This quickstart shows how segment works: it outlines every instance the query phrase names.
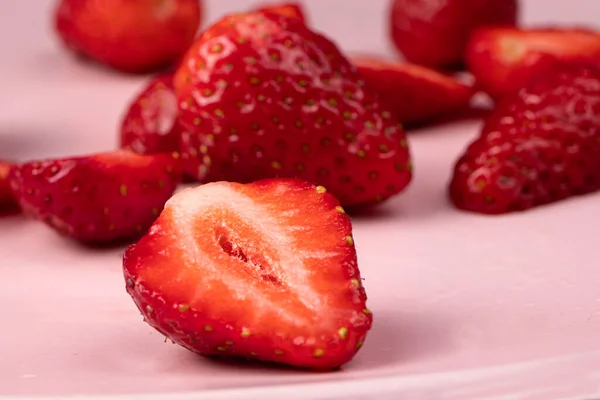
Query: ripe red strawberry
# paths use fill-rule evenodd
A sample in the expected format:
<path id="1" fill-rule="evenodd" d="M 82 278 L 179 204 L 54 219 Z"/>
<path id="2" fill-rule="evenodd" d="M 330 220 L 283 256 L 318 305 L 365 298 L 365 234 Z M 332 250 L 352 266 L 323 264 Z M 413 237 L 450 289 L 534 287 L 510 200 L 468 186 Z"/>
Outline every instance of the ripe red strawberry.
<path id="1" fill-rule="evenodd" d="M 17 208 L 17 204 L 12 192 L 9 181 L 9 173 L 13 164 L 0 160 L 0 213 L 2 212 L 11 211 Z"/>
<path id="2" fill-rule="evenodd" d="M 486 123 L 481 136 L 469 146 L 466 152 L 458 161 L 450 187 L 450 197 L 458 208 L 486 214 L 498 214 L 527 209 L 573 196 L 600 190 L 600 69 L 593 67 L 564 67 L 544 75 L 516 94 L 508 97 L 497 108 Z"/>
<path id="3" fill-rule="evenodd" d="M 467 49 L 466 57 L 469 69 L 475 77 L 480 87 L 495 98 L 500 98 L 508 94 L 516 92 L 524 86 L 534 77 L 542 74 L 558 63 L 600 65 L 600 33 L 589 30 L 577 29 L 535 29 L 527 30 L 512 28 L 488 28 L 477 31 L 472 37 Z"/>
<path id="4" fill-rule="evenodd" d="M 57 8 L 55 24 L 59 35 L 66 46 L 78 53 L 119 70 L 136 73 L 156 70 L 165 67 L 179 59 L 192 43 L 198 29 L 202 12 L 199 0 L 61 0 Z"/>
<path id="5" fill-rule="evenodd" d="M 152 80 L 134 99 L 129 106 L 122 122 L 120 135 L 121 147 L 129 149 L 140 154 L 164 153 L 178 151 L 181 133 L 178 122 L 178 105 L 173 86 L 173 75 L 163 75 Z"/>
<path id="6" fill-rule="evenodd" d="M 248 358 L 316 369 L 332 369 L 350 361 L 361 346 L 372 323 L 372 314 L 366 307 L 366 296 L 359 273 L 350 220 L 334 197 L 323 188 L 293 179 L 268 179 L 249 184 L 218 182 L 182 191 L 169 200 L 163 212 L 145 237 L 126 251 L 123 263 L 127 290 L 148 323 L 173 341 L 198 354 Z"/>
<path id="7" fill-rule="evenodd" d="M 493 25 L 505 25 L 514 26 L 518 18 L 518 0 L 394 0 L 390 11 L 391 25 L 391 36 L 398 50 L 411 62 L 437 68 L 450 68 L 462 66 L 465 47 L 472 32 L 479 27 Z"/>
<path id="8" fill-rule="evenodd" d="M 294 18 L 299 20 L 304 23 L 308 22 L 307 21 L 303 8 L 299 3 L 280 3 L 278 4 L 266 5 L 259 8 L 255 11 L 276 13 L 289 18 Z"/>
<path id="9" fill-rule="evenodd" d="M 202 181 L 229 181 L 248 182 L 271 177 L 297 177 L 326 187 L 346 206 L 366 204 L 383 200 L 403 190 L 411 179 L 410 159 L 404 132 L 391 110 L 380 104 L 378 95 L 364 88 L 364 78 L 344 57 L 332 42 L 310 30 L 302 22 L 272 14 L 251 13 L 229 16 L 207 30 L 194 44 L 176 74 L 175 84 L 180 102 L 180 120 L 183 127 L 182 151 L 186 156 L 186 170 Z"/>
<path id="10" fill-rule="evenodd" d="M 32 217 L 42 220 L 60 232 L 81 241 L 92 243 L 108 242 L 138 235 L 143 232 L 153 223 L 181 179 L 181 175 L 175 155 L 168 154 L 148 156 L 140 155 L 124 150 L 82 157 L 29 162 L 11 170 L 11 184 L 23 210 Z"/>
<path id="11" fill-rule="evenodd" d="M 357 57 L 352 60 L 364 77 L 368 86 L 377 91 L 382 99 L 394 110 L 400 121 L 404 124 L 411 124 L 427 122 L 440 116 L 468 109 L 474 90 L 453 77 L 443 74 L 431 69 L 408 63 L 388 61 L 371 57 Z"/>

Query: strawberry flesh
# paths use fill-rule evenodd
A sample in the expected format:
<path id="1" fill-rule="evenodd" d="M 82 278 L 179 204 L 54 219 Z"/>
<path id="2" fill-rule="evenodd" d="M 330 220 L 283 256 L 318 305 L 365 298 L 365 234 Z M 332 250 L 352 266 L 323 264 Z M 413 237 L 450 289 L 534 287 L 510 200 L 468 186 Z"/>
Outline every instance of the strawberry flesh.
<path id="1" fill-rule="evenodd" d="M 171 199 L 147 235 L 125 252 L 123 264 L 127 290 L 148 323 L 176 343 L 199 354 L 253 359 L 315 369 L 332 369 L 349 362 L 361 346 L 372 323 L 372 314 L 366 308 L 366 296 L 359 273 L 350 220 L 334 197 L 319 187 L 293 179 L 268 179 L 249 184 L 219 182 L 181 191 Z"/>
<path id="2" fill-rule="evenodd" d="M 377 92 L 380 96 L 394 111 L 402 123 L 406 125 L 429 122 L 439 117 L 468 109 L 474 90 L 457 79 L 428 68 L 408 63 L 389 61 L 372 57 L 356 57 L 351 60 L 365 78 L 367 85 Z"/>
<path id="3" fill-rule="evenodd" d="M 199 26 L 202 14 L 199 0 L 114 0 L 108 1 L 86 0 L 60 0 L 55 15 L 55 27 L 63 43 L 70 49 L 77 53 L 121 71 L 135 73 L 154 71 L 168 66 L 179 59 L 193 41 Z"/>
<path id="4" fill-rule="evenodd" d="M 461 67 L 464 63 L 464 51 L 472 32 L 481 27 L 493 25 L 514 26 L 518 18 L 518 0 L 393 0 L 390 12 L 391 26 L 391 36 L 397 48 L 409 62 L 442 69 Z"/>
<path id="5" fill-rule="evenodd" d="M 63 234 L 83 242 L 94 243 L 110 242 L 140 235 L 150 227 L 182 178 L 177 155 L 164 154 L 148 156 L 140 155 L 124 150 L 119 150 L 114 152 L 82 157 L 36 161 L 23 164 L 11 169 L 11 183 L 13 191 L 25 213 L 32 217 L 43 221 Z"/>
<path id="6" fill-rule="evenodd" d="M 494 98 L 498 99 L 515 92 L 528 84 L 531 79 L 552 70 L 558 64 L 579 64 L 600 65 L 600 34 L 594 31 L 581 29 L 538 29 L 488 28 L 477 31 L 472 37 L 467 49 L 467 61 L 469 69 L 476 79 L 480 87 Z"/>
<path id="7" fill-rule="evenodd" d="M 600 68 L 580 67 L 560 67 L 532 82 L 517 94 L 507 97 L 487 120 L 480 137 L 471 144 L 457 163 L 450 187 L 450 197 L 458 208 L 485 214 L 499 214 L 530 209 L 537 206 L 558 201 L 574 195 L 580 195 L 600 190 Z"/>
<path id="8" fill-rule="evenodd" d="M 249 13 L 226 17 L 210 28 L 195 42 L 176 74 L 175 85 L 180 103 L 180 121 L 183 128 L 181 149 L 185 156 L 186 171 L 201 181 L 226 181 L 249 182 L 270 177 L 295 177 L 324 186 L 346 206 L 355 206 L 379 202 L 402 191 L 411 180 L 411 164 L 404 131 L 391 110 L 381 104 L 375 92 L 365 89 L 363 76 L 349 63 L 332 42 L 310 30 L 298 21 L 273 14 Z"/>
<path id="9" fill-rule="evenodd" d="M 129 106 L 122 122 L 120 136 L 121 147 L 142 154 L 168 153 L 178 151 L 181 132 L 178 123 L 178 102 L 174 91 L 172 75 L 164 75 L 153 79 L 134 99 Z"/>

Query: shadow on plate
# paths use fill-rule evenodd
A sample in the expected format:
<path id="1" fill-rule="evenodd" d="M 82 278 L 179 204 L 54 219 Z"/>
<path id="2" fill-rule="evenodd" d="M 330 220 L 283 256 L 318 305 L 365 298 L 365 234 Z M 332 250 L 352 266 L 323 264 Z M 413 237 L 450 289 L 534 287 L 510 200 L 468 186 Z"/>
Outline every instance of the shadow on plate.
<path id="1" fill-rule="evenodd" d="M 354 368 L 362 370 L 376 368 L 405 365 L 448 352 L 452 347 L 452 324 L 438 316 L 397 313 L 393 315 L 378 313 L 375 309 L 374 314 L 374 325 L 367 337 L 365 344 L 351 365 Z"/>

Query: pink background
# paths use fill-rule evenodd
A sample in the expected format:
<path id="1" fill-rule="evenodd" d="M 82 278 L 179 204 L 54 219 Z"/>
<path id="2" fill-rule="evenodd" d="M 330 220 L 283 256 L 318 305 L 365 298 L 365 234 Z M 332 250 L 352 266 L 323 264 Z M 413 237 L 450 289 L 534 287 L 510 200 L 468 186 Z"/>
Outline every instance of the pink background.
<path id="1" fill-rule="evenodd" d="M 600 268 L 598 260 L 598 214 L 600 195 L 592 195 L 517 215 L 493 218 L 464 214 L 449 207 L 444 194 L 453 162 L 469 140 L 476 134 L 480 121 L 471 120 L 421 130 L 410 135 L 417 173 L 411 189 L 369 216 L 354 218 L 355 234 L 360 264 L 376 323 L 362 350 L 340 373 L 318 374 L 215 362 L 200 358 L 178 347 L 162 343 L 163 338 L 144 323 L 124 290 L 120 262 L 122 250 L 90 251 L 61 238 L 42 225 L 16 217 L 0 219 L 0 395 L 146 394 L 171 392 L 157 398 L 222 399 L 365 399 L 371 393 L 374 399 L 579 399 L 600 398 Z M 146 79 L 119 75 L 75 62 L 58 47 L 49 25 L 51 0 L 1 0 L 0 5 L 0 99 L 0 158 L 26 159 L 106 150 L 116 146 L 116 130 L 125 104 Z M 387 0 L 306 0 L 312 25 L 331 36 L 347 51 L 392 54 L 385 33 Z M 600 5 L 597 0 L 523 0 L 525 23 L 598 23 Z M 213 0 L 206 6 L 211 21 L 226 12 L 248 8 L 252 1 Z"/>

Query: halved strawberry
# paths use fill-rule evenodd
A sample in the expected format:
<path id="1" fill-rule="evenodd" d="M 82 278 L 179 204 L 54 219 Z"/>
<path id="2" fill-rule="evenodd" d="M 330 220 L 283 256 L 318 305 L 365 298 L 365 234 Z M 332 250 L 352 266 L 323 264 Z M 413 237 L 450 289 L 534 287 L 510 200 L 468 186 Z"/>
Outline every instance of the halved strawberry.
<path id="1" fill-rule="evenodd" d="M 120 135 L 121 147 L 129 149 L 140 154 L 166 153 L 178 151 L 181 133 L 178 122 L 178 102 L 174 91 L 172 75 L 164 75 L 155 78 L 149 82 L 130 104 L 122 121 Z"/>
<path id="2" fill-rule="evenodd" d="M 0 213 L 13 210 L 17 208 L 17 203 L 13 195 L 9 181 L 9 173 L 12 167 L 12 164 L 8 162 L 0 160 Z"/>
<path id="3" fill-rule="evenodd" d="M 155 70 L 165 67 L 178 60 L 191 44 L 199 27 L 202 11 L 199 0 L 116 0 L 107 1 L 86 0 L 60 0 L 56 9 L 55 24 L 60 37 L 67 47 L 78 53 L 119 70 L 127 72 L 143 72 Z"/>
<path id="4" fill-rule="evenodd" d="M 600 33 L 596 31 L 580 29 L 553 29 L 549 28 L 531 29 L 503 28 L 485 28 L 474 33 L 468 45 L 466 56 L 469 69 L 475 77 L 480 87 L 494 98 L 500 98 L 506 95 L 517 91 L 528 84 L 531 79 L 552 69 L 557 63 L 600 65 Z"/>
<path id="5" fill-rule="evenodd" d="M 127 290 L 148 323 L 173 341 L 199 354 L 247 358 L 318 369 L 331 369 L 350 361 L 361 346 L 372 323 L 372 314 L 366 307 L 366 296 L 359 273 L 350 220 L 336 199 L 322 188 L 294 179 L 271 179 L 248 184 L 217 182 L 182 191 L 169 200 L 163 212 L 145 237 L 126 251 L 123 262 Z"/>
<path id="6" fill-rule="evenodd" d="M 13 191 L 25 213 L 46 223 L 60 232 L 81 241 L 93 243 L 108 242 L 126 238 L 141 234 L 153 223 L 181 179 L 177 154 L 140 155 L 124 150 L 73 158 L 37 161 L 23 164 L 11 170 L 11 183 Z"/>
<path id="7" fill-rule="evenodd" d="M 274 13 L 290 18 L 294 18 L 306 24 L 307 20 L 303 8 L 299 3 L 292 3 L 276 3 L 259 7 L 256 11 L 263 12 L 267 12 Z"/>
<path id="8" fill-rule="evenodd" d="M 505 99 L 496 109 L 487 121 L 480 137 L 469 146 L 465 154 L 458 160 L 450 187 L 450 198 L 458 208 L 485 214 L 497 214 L 524 210 L 570 197 L 600 190 L 600 69 L 596 67 L 561 67 L 537 78 L 525 88 Z"/>
<path id="9" fill-rule="evenodd" d="M 453 77 L 428 68 L 409 63 L 389 61 L 373 57 L 355 57 L 351 60 L 365 78 L 367 85 L 379 93 L 380 97 L 391 107 L 404 125 L 427 122 L 444 115 L 465 110 L 469 108 L 470 101 L 474 94 L 474 90 Z"/>
<path id="10" fill-rule="evenodd" d="M 183 127 L 182 151 L 186 156 L 186 171 L 202 181 L 229 181 L 248 182 L 271 177 L 296 177 L 327 187 L 346 207 L 377 202 L 403 191 L 411 179 L 410 157 L 403 129 L 389 108 L 381 104 L 376 93 L 364 86 L 364 78 L 346 59 L 331 41 L 313 32 L 299 21 L 270 13 L 249 13 L 228 16 L 204 32 L 191 48 L 176 75 L 175 84 L 180 102 L 180 120 Z"/>

